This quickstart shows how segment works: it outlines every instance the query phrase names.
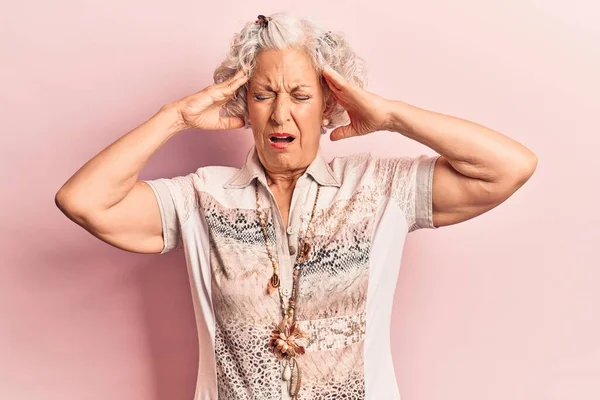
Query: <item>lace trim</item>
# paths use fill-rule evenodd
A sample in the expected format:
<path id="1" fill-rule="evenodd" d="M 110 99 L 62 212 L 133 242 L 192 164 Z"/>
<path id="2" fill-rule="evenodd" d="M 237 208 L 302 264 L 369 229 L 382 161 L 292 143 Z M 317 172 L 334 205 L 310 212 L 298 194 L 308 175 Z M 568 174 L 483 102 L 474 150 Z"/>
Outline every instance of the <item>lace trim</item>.
<path id="1" fill-rule="evenodd" d="M 170 180 L 176 187 L 180 193 L 179 206 L 180 225 L 183 225 L 194 211 L 198 210 L 198 199 L 193 180 L 196 173 L 185 176 L 176 177 Z"/>
<path id="2" fill-rule="evenodd" d="M 375 181 L 384 196 L 388 197 L 393 200 L 398 207 L 404 212 L 408 227 L 412 230 L 416 222 L 415 207 L 415 181 L 414 177 L 415 169 L 423 155 L 415 158 L 409 157 L 387 158 L 379 158 L 375 159 L 373 175 Z"/>

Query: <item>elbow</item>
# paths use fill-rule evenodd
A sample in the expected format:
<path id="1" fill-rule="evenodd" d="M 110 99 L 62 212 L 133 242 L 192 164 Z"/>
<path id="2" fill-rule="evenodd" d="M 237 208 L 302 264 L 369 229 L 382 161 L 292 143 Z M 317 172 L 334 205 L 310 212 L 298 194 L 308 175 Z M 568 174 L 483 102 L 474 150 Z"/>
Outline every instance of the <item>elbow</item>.
<path id="1" fill-rule="evenodd" d="M 536 170 L 538 162 L 537 156 L 529 151 L 529 154 L 520 158 L 520 160 L 512 159 L 509 165 L 503 173 L 499 174 L 499 178 L 493 184 L 496 193 L 502 193 L 502 199 L 505 199 L 521 187 L 529 180 Z"/>
<path id="2" fill-rule="evenodd" d="M 502 173 L 498 174 L 498 178 L 491 182 L 487 181 L 483 181 L 484 198 L 488 199 L 488 204 L 498 205 L 514 194 L 518 190 L 529 180 L 536 170 L 538 162 L 537 156 L 529 151 L 528 155 L 523 157 L 519 160 L 513 159 Z"/>
<path id="3" fill-rule="evenodd" d="M 66 209 L 65 205 L 66 203 L 65 195 L 60 189 L 55 195 L 54 201 L 57 208 L 58 208 L 64 213 Z"/>
<path id="4" fill-rule="evenodd" d="M 534 173 L 537 168 L 538 162 L 538 158 L 533 152 L 529 152 L 529 153 L 524 159 L 521 163 L 517 175 L 517 182 L 520 187 L 529 180 Z"/>
<path id="5" fill-rule="evenodd" d="M 69 219 L 73 222 L 87 230 L 96 232 L 100 231 L 100 228 L 103 214 L 86 204 L 85 199 L 77 198 L 70 193 L 62 189 L 55 194 L 55 204 L 60 211 Z"/>
<path id="6" fill-rule="evenodd" d="M 65 191 L 61 188 L 56 194 L 54 199 L 56 207 L 66 216 L 73 221 L 79 224 L 83 223 L 83 214 L 81 206 L 77 206 L 77 203 L 73 201 L 72 197 Z"/>

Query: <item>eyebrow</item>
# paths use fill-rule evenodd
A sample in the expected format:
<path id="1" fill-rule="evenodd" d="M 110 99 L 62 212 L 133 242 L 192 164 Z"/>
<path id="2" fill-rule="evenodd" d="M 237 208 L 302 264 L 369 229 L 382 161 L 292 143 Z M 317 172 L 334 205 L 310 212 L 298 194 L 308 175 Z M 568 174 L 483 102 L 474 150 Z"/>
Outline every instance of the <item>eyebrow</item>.
<path id="1" fill-rule="evenodd" d="M 259 87 L 263 88 L 269 91 L 275 91 L 273 87 L 269 84 L 266 84 L 256 83 L 256 86 Z M 293 87 L 291 91 L 294 91 L 301 88 L 311 88 L 311 86 L 310 85 L 302 84 L 297 84 L 297 85 Z"/>

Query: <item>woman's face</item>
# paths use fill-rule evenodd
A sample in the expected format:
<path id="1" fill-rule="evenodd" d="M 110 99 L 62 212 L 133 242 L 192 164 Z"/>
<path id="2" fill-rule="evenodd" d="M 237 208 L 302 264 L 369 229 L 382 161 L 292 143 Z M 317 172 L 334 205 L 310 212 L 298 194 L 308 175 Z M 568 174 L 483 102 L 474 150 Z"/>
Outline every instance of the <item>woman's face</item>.
<path id="1" fill-rule="evenodd" d="M 308 56 L 298 50 L 265 50 L 259 53 L 253 75 L 248 84 L 247 100 L 250 120 L 258 155 L 264 167 L 269 173 L 283 175 L 299 172 L 307 167 L 314 159 L 319 149 L 324 106 L 323 92 L 319 77 Z M 290 134 L 295 137 L 291 143 L 273 142 L 269 137 L 276 133 Z"/>

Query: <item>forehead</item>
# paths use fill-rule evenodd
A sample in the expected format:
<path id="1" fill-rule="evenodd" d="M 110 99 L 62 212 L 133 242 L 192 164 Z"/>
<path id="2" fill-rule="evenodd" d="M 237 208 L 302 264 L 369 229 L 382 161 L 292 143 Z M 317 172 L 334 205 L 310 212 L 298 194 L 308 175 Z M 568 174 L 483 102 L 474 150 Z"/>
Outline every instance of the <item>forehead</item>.
<path id="1" fill-rule="evenodd" d="M 284 50 L 262 50 L 257 57 L 256 64 L 253 72 L 252 83 L 258 85 L 277 85 L 281 84 L 290 85 L 315 85 L 318 81 L 318 77 L 317 72 L 313 66 L 309 57 L 304 53 L 298 50 L 292 49 Z"/>

